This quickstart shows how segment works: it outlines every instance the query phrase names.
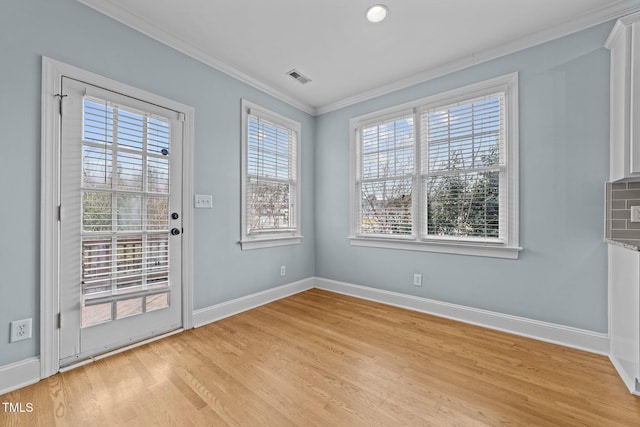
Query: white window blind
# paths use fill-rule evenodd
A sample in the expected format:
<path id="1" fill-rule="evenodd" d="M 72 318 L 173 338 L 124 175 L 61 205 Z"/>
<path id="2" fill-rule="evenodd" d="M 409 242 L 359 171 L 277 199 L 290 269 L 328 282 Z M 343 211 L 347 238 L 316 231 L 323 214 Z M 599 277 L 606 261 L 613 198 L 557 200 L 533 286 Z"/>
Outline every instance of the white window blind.
<path id="1" fill-rule="evenodd" d="M 518 246 L 518 187 L 517 74 L 511 74 L 378 112 L 371 113 L 351 120 L 352 166 L 352 244 L 371 246 L 517 258 Z"/>
<path id="2" fill-rule="evenodd" d="M 169 290 L 169 176 L 170 124 L 168 120 L 86 96 L 83 103 L 82 213 L 82 288 L 84 305 L 88 306 L 118 295 L 145 292 L 156 295 L 145 299 L 147 311 L 168 305 L 168 294 L 163 297 L 157 292 L 167 294 Z M 83 315 L 83 326 L 89 326 L 86 321 Z"/>
<path id="3" fill-rule="evenodd" d="M 299 171 L 298 158 L 300 125 L 245 101 L 243 105 L 243 117 L 245 129 L 243 137 L 243 241 L 254 240 L 265 240 L 299 236 Z"/>
<path id="4" fill-rule="evenodd" d="M 435 236 L 451 238 L 488 240 L 504 237 L 505 222 L 500 210 L 501 200 L 500 182 L 504 181 L 505 163 L 504 147 L 505 135 L 504 93 L 498 93 L 483 97 L 425 111 L 421 113 L 423 157 L 423 187 L 425 192 L 426 208 L 424 215 L 426 222 L 423 232 L 426 236 Z"/>
<path id="5" fill-rule="evenodd" d="M 357 220 L 359 233 L 379 235 L 411 235 L 413 231 L 412 200 L 415 162 L 414 161 L 414 124 L 413 111 L 382 122 L 364 126 L 358 131 L 358 176 L 356 182 L 356 191 L 360 200 L 359 214 Z"/>

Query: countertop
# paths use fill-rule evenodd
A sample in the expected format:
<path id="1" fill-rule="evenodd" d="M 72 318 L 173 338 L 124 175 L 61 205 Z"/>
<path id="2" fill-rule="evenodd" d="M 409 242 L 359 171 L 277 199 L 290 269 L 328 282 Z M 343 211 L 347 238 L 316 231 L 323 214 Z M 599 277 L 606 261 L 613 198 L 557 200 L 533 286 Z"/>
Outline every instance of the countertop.
<path id="1" fill-rule="evenodd" d="M 636 240 L 630 239 L 626 240 L 622 239 L 616 239 L 606 238 L 605 241 L 609 244 L 615 245 L 618 246 L 635 251 L 640 251 L 640 240 Z"/>

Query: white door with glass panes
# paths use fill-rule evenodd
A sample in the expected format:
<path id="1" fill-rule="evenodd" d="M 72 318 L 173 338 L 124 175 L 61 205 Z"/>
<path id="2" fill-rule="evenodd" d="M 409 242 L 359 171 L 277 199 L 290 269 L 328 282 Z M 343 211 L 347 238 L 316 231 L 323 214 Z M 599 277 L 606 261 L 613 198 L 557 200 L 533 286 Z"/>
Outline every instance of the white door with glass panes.
<path id="1" fill-rule="evenodd" d="M 182 327 L 181 242 L 181 178 L 183 121 L 180 113 L 64 77 L 62 81 L 61 171 L 60 230 L 60 365 L 65 366 L 126 345 Z"/>

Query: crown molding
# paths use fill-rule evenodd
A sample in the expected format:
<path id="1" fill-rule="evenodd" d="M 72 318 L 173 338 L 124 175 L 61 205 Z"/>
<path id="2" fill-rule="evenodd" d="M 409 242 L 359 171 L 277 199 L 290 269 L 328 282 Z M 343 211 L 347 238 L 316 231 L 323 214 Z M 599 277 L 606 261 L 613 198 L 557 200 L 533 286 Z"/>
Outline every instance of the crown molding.
<path id="1" fill-rule="evenodd" d="M 193 46 L 186 41 L 153 24 L 144 18 L 128 11 L 107 0 L 76 0 L 79 2 L 176 50 L 261 91 L 302 111 L 315 116 L 330 112 L 383 95 L 441 76 L 565 36 L 579 31 L 635 12 L 640 11 L 640 0 L 623 0 L 589 11 L 570 20 L 528 36 L 508 42 L 499 46 L 472 54 L 408 77 L 341 100 L 320 106 L 314 106 L 296 99 L 277 89 L 231 66 Z"/>
<path id="2" fill-rule="evenodd" d="M 316 108 L 296 99 L 229 65 L 193 46 L 188 42 L 155 25 L 143 17 L 124 9 L 108 0 L 76 0 L 80 3 L 129 27 L 176 50 L 234 78 L 298 109 L 311 115 L 316 115 Z"/>

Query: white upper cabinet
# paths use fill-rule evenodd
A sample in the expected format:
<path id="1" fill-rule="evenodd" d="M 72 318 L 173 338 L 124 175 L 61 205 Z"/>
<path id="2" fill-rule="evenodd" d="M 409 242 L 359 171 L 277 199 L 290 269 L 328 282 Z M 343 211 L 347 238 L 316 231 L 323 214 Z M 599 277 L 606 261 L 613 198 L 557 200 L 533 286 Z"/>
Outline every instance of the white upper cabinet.
<path id="1" fill-rule="evenodd" d="M 640 12 L 619 19 L 604 46 L 611 50 L 610 96 L 610 180 L 614 181 L 626 178 L 640 178 Z"/>

